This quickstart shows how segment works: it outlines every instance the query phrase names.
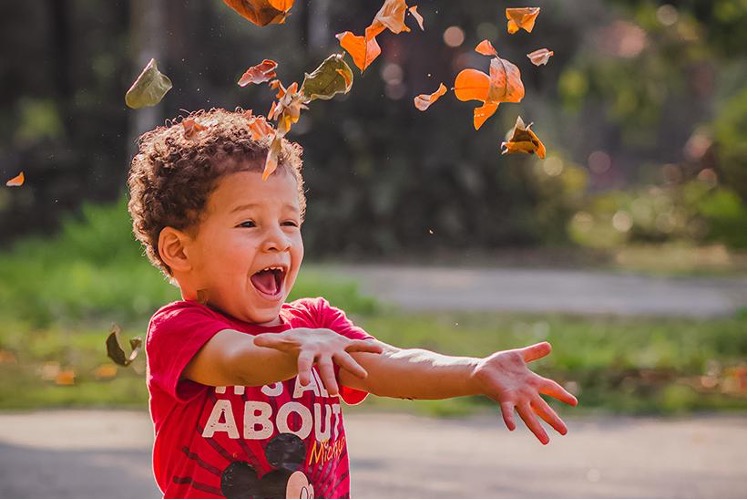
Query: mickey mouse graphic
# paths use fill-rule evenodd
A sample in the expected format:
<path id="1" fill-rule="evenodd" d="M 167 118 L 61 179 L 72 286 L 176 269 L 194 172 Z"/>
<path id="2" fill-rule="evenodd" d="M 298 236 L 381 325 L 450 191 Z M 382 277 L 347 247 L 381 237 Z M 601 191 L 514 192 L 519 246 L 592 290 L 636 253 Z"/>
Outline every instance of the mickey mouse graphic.
<path id="1" fill-rule="evenodd" d="M 221 474 L 221 490 L 226 498 L 294 498 L 307 499 L 314 498 L 314 489 L 305 474 L 299 470 L 306 456 L 306 449 L 302 440 L 296 435 L 289 433 L 282 433 L 272 438 L 265 449 L 265 456 L 268 462 L 275 470 L 269 472 L 260 477 L 253 467 L 249 463 L 241 461 L 232 462 Z"/>

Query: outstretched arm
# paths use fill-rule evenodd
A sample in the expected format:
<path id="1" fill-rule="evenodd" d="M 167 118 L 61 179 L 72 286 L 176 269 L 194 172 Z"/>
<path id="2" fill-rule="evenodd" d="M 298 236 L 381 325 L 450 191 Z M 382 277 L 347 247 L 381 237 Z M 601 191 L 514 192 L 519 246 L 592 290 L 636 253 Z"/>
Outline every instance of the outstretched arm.
<path id="1" fill-rule="evenodd" d="M 550 354 L 551 346 L 547 341 L 523 348 L 497 352 L 485 358 L 457 357 L 447 356 L 421 349 L 400 349 L 383 343 L 383 353 L 375 356 L 364 353 L 351 354 L 369 374 L 367 378 L 362 379 L 341 368 L 340 379 L 344 385 L 363 390 L 381 396 L 412 399 L 444 399 L 458 396 L 485 395 L 499 404 L 505 424 L 511 431 L 516 428 L 514 413 L 516 411 L 533 434 L 544 444 L 549 443 L 549 436 L 536 417 L 542 418 L 560 434 L 566 434 L 567 428 L 563 421 L 540 395 L 545 394 L 574 407 L 577 403 L 576 398 L 553 380 L 537 375 L 526 364 Z"/>

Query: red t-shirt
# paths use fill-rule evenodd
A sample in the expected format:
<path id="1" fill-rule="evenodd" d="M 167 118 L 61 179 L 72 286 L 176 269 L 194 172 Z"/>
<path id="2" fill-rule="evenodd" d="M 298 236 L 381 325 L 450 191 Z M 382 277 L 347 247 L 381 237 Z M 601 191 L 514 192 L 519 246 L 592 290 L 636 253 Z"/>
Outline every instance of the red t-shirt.
<path id="1" fill-rule="evenodd" d="M 373 338 L 352 324 L 341 310 L 334 308 L 323 298 L 298 300 L 283 306 L 280 314 L 282 325 L 275 327 L 262 327 L 237 320 L 193 301 L 178 301 L 163 307 L 150 319 L 146 344 L 151 417 L 155 428 L 153 467 L 156 480 L 166 498 L 287 498 L 287 493 L 297 498 L 350 498 L 349 464 L 340 398 L 328 396 L 315 369 L 310 385 L 301 386 L 296 378 L 260 387 L 211 387 L 181 378 L 183 370 L 201 347 L 219 331 L 231 329 L 250 334 L 280 332 L 296 327 L 327 328 L 352 339 Z M 366 393 L 342 386 L 339 393 L 347 404 L 356 404 L 366 398 Z"/>

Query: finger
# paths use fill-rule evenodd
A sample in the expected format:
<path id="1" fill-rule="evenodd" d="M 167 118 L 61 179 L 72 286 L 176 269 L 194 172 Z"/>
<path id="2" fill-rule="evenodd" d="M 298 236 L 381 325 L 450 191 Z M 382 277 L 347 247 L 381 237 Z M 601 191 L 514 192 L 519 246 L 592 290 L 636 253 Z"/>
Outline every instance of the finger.
<path id="1" fill-rule="evenodd" d="M 541 342 L 536 344 L 520 349 L 522 355 L 525 362 L 530 362 L 544 357 L 551 353 L 551 344 L 547 342 Z"/>
<path id="2" fill-rule="evenodd" d="M 383 346 L 375 342 L 368 340 L 352 340 L 349 344 L 345 349 L 346 352 L 365 352 L 377 354 L 381 354 L 383 351 Z"/>
<path id="3" fill-rule="evenodd" d="M 536 414 L 539 416 L 560 434 L 563 435 L 567 434 L 568 430 L 566 425 L 563 421 L 548 403 L 540 397 L 536 398 L 531 405 Z"/>
<path id="4" fill-rule="evenodd" d="M 300 384 L 304 386 L 308 385 L 311 381 L 311 370 L 314 360 L 314 353 L 307 351 L 302 351 L 299 355 L 297 359 L 298 377 Z"/>
<path id="5" fill-rule="evenodd" d="M 543 445 L 547 444 L 550 440 L 547 433 L 535 416 L 535 415 L 529 403 L 525 403 L 518 406 L 516 410 L 528 428 L 537 438 Z"/>
<path id="6" fill-rule="evenodd" d="M 577 406 L 578 402 L 576 397 L 565 389 L 558 383 L 551 379 L 543 378 L 544 383 L 540 388 L 540 392 L 571 406 Z"/>
<path id="7" fill-rule="evenodd" d="M 510 431 L 514 431 L 516 428 L 516 424 L 514 416 L 514 407 L 513 403 L 509 402 L 500 403 L 500 407 L 503 419 L 506 426 Z"/>
<path id="8" fill-rule="evenodd" d="M 347 370 L 349 372 L 353 375 L 360 378 L 365 378 L 368 376 L 368 372 L 351 356 L 347 352 L 343 352 L 337 354 L 333 356 L 334 361 L 343 369 Z"/>
<path id="9" fill-rule="evenodd" d="M 321 380 L 325 388 L 328 392 L 330 396 L 336 396 L 339 394 L 339 390 L 335 375 L 334 368 L 332 361 L 329 357 L 324 357 L 319 359 L 317 365 Z"/>

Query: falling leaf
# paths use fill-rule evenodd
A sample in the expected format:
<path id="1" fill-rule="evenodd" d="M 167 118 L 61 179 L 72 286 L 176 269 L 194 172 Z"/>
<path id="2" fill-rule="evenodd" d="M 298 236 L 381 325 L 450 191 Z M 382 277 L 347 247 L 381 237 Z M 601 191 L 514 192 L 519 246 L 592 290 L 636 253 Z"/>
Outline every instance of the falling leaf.
<path id="1" fill-rule="evenodd" d="M 424 30 L 423 16 L 418 13 L 417 10 L 417 6 L 414 5 L 407 9 L 410 13 L 416 20 L 419 26 L 422 31 Z"/>
<path id="2" fill-rule="evenodd" d="M 8 187 L 19 187 L 23 185 L 25 181 L 24 171 L 21 171 L 18 175 L 7 181 L 5 185 Z"/>
<path id="3" fill-rule="evenodd" d="M 529 53 L 527 56 L 535 66 L 546 65 L 550 58 L 550 57 L 554 55 L 554 52 L 549 50 L 546 48 L 542 48 Z"/>
<path id="4" fill-rule="evenodd" d="M 343 54 L 333 54 L 327 58 L 310 74 L 306 74 L 301 86 L 300 92 L 305 96 L 305 103 L 317 99 L 328 100 L 339 93 L 348 93 L 351 89 L 353 78 L 353 73 L 350 67 L 343 59 Z"/>
<path id="5" fill-rule="evenodd" d="M 266 137 L 275 133 L 275 129 L 270 125 L 264 117 L 260 116 L 248 116 L 250 133 L 254 141 L 259 141 Z"/>
<path id="6" fill-rule="evenodd" d="M 474 49 L 477 53 L 488 56 L 498 57 L 498 53 L 489 40 L 483 40 Z"/>
<path id="7" fill-rule="evenodd" d="M 447 87 L 442 83 L 440 83 L 439 88 L 434 93 L 430 94 L 420 94 L 414 98 L 414 103 L 415 107 L 421 111 L 427 110 L 430 106 L 432 104 L 447 92 Z"/>
<path id="8" fill-rule="evenodd" d="M 259 64 L 248 68 L 238 81 L 239 86 L 243 87 L 251 83 L 256 84 L 262 83 L 271 80 L 277 76 L 275 70 L 278 65 L 275 61 L 269 59 L 265 59 Z"/>
<path id="9" fill-rule="evenodd" d="M 485 40 L 476 46 L 475 51 L 484 55 L 492 56 L 488 75 L 481 71 L 471 68 L 462 70 L 455 79 L 454 90 L 456 97 L 461 101 L 475 100 L 482 101 L 483 105 L 475 109 L 473 123 L 477 131 L 496 111 L 500 103 L 505 102 L 515 103 L 520 101 L 524 98 L 525 92 L 518 67 L 497 55 L 496 51 L 489 41 Z"/>
<path id="10" fill-rule="evenodd" d="M 138 355 L 142 347 L 142 340 L 140 337 L 136 337 L 130 340 L 131 353 L 128 358 L 120 345 L 119 337 L 121 330 L 119 326 L 114 324 L 109 335 L 106 340 L 107 354 L 110 359 L 120 366 L 127 366 L 131 364 Z"/>
<path id="11" fill-rule="evenodd" d="M 525 125 L 522 119 L 518 116 L 515 126 L 507 135 L 507 140 L 501 143 L 502 154 L 521 153 L 537 154 L 540 159 L 545 158 L 546 154 L 546 148 L 534 132 L 530 129 L 532 123 Z"/>
<path id="12" fill-rule="evenodd" d="M 376 37 L 371 30 L 367 27 L 367 35 L 362 36 L 358 36 L 349 31 L 337 34 L 336 37 L 339 41 L 342 48 L 348 52 L 351 56 L 355 65 L 359 68 L 362 73 L 381 53 L 381 49 L 376 39 Z"/>
<path id="13" fill-rule="evenodd" d="M 293 6 L 295 0 L 224 0 L 224 3 L 230 7 L 246 19 L 259 26 L 265 26 L 269 24 L 280 24 L 284 23 L 289 11 Z"/>
<path id="14" fill-rule="evenodd" d="M 182 124 L 185 138 L 190 139 L 194 138 L 195 134 L 199 132 L 207 129 L 207 127 L 197 122 L 194 118 L 188 117 L 181 122 Z"/>
<path id="15" fill-rule="evenodd" d="M 278 159 L 281 151 L 282 139 L 280 135 L 276 133 L 270 145 L 270 146 L 262 175 L 262 181 L 266 180 L 277 168 L 278 164 Z"/>
<path id="16" fill-rule="evenodd" d="M 540 11 L 540 7 L 526 7 L 524 8 L 507 8 L 505 12 L 507 20 L 507 30 L 509 34 L 513 34 L 522 29 L 528 32 L 532 32 L 537 17 Z"/>
<path id="17" fill-rule="evenodd" d="M 407 7 L 405 0 L 386 0 L 374 18 L 374 23 L 378 22 L 395 34 L 403 32 L 403 31 L 408 32 L 411 30 L 406 25 L 404 20 Z"/>
<path id="18" fill-rule="evenodd" d="M 282 137 L 290 130 L 292 125 L 299 121 L 301 109 L 309 109 L 304 104 L 305 95 L 298 91 L 298 85 L 295 81 L 286 89 L 280 84 L 279 96 L 281 96 L 278 101 L 274 103 L 267 117 L 277 121 L 277 132 Z"/>
<path id="19" fill-rule="evenodd" d="M 160 72 L 157 67 L 156 61 L 152 58 L 135 81 L 127 92 L 125 98 L 127 106 L 134 109 L 150 106 L 154 106 L 160 102 L 164 96 L 172 87 L 172 83 L 168 77 Z"/>

